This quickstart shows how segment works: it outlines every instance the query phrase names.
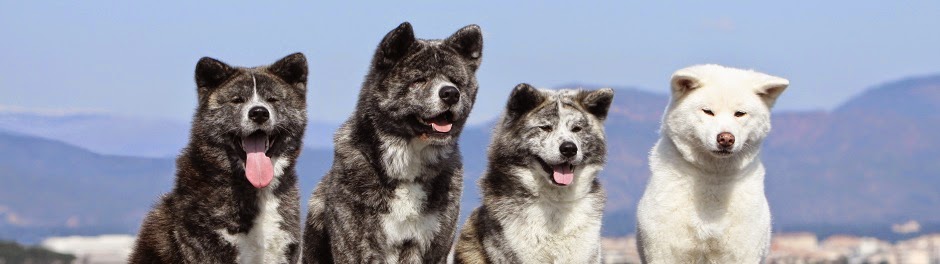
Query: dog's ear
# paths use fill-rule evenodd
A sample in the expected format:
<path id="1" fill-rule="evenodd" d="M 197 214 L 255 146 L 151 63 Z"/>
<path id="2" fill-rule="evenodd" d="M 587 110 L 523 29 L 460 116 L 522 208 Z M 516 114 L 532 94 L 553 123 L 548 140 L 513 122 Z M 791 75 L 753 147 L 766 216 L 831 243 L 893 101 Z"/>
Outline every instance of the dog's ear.
<path id="1" fill-rule="evenodd" d="M 768 76 L 756 90 L 756 94 L 764 101 L 768 108 L 772 108 L 780 94 L 789 86 L 789 81 L 786 79 L 774 76 Z"/>
<path id="2" fill-rule="evenodd" d="M 513 119 L 523 115 L 534 109 L 544 101 L 543 95 L 534 87 L 526 83 L 521 83 L 516 86 L 510 96 L 507 105 L 507 114 Z"/>
<path id="3" fill-rule="evenodd" d="M 197 92 L 200 99 L 204 99 L 209 93 L 230 78 L 236 71 L 234 68 L 218 60 L 208 57 L 202 57 L 197 63 L 195 71 L 195 79 L 197 86 Z"/>
<path id="4" fill-rule="evenodd" d="M 445 44 L 451 47 L 464 58 L 471 62 L 473 69 L 476 70 L 479 66 L 482 58 L 483 40 L 482 32 L 479 26 L 474 24 L 472 24 L 462 28 L 446 39 L 444 41 Z"/>
<path id="5" fill-rule="evenodd" d="M 614 96 L 614 91 L 610 88 L 603 88 L 598 90 L 588 91 L 581 91 L 578 96 L 580 104 L 591 114 L 595 116 L 602 121 L 606 119 L 608 112 Z"/>
<path id="6" fill-rule="evenodd" d="M 268 67 L 267 68 L 268 71 L 277 76 L 289 84 L 298 88 L 304 89 L 307 82 L 308 67 L 306 59 L 303 54 L 298 52 L 287 56 L 279 60 Z"/>
<path id="7" fill-rule="evenodd" d="M 388 33 L 383 39 L 379 46 L 373 59 L 373 64 L 375 68 L 382 70 L 387 70 L 393 66 L 405 56 L 410 48 L 416 41 L 411 24 L 407 22 L 404 22 Z"/>
<path id="8" fill-rule="evenodd" d="M 677 71 L 672 75 L 671 82 L 671 89 L 673 101 L 683 97 L 689 92 L 700 87 L 701 85 L 699 75 L 687 69 L 682 69 Z"/>

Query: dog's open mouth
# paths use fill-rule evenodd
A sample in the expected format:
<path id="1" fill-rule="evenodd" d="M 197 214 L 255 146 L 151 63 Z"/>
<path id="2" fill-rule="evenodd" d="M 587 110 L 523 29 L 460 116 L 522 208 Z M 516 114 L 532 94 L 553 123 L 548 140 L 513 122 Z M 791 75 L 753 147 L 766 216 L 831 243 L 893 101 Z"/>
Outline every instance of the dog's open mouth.
<path id="1" fill-rule="evenodd" d="M 575 166 L 567 162 L 555 165 L 550 165 L 540 158 L 536 158 L 540 163 L 545 171 L 552 176 L 551 179 L 554 184 L 560 186 L 567 186 L 571 184 L 575 178 L 573 173 Z"/>
<path id="2" fill-rule="evenodd" d="M 254 187 L 259 188 L 263 188 L 269 185 L 274 176 L 272 160 L 266 152 L 270 149 L 275 139 L 269 136 L 263 131 L 257 131 L 249 135 L 241 138 L 240 145 L 246 154 L 245 163 L 245 176 Z"/>
<path id="3" fill-rule="evenodd" d="M 446 134 L 450 132 L 453 126 L 453 115 L 449 110 L 443 113 L 428 119 L 426 119 L 419 117 L 418 120 L 422 125 L 430 126 L 432 133 L 430 134 Z"/>

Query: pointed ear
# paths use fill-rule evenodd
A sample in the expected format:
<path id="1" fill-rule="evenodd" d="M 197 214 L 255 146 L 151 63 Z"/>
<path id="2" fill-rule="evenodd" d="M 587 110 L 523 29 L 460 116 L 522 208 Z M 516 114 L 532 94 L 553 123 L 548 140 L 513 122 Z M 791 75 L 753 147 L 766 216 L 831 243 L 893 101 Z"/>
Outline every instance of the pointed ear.
<path id="1" fill-rule="evenodd" d="M 308 70 L 306 58 L 303 54 L 298 52 L 287 56 L 279 60 L 268 67 L 267 70 L 276 76 L 277 76 L 289 84 L 304 88 L 307 81 L 307 76 Z"/>
<path id="2" fill-rule="evenodd" d="M 789 80 L 778 77 L 773 76 L 769 76 L 762 85 L 757 88 L 756 91 L 757 95 L 764 101 L 768 108 L 772 108 L 780 94 L 789 86 Z"/>
<path id="3" fill-rule="evenodd" d="M 208 57 L 202 57 L 197 63 L 195 71 L 195 79 L 197 86 L 197 92 L 200 99 L 204 98 L 212 90 L 216 88 L 232 76 L 236 71 L 234 68 L 218 60 Z"/>
<path id="4" fill-rule="evenodd" d="M 373 64 L 375 68 L 384 70 L 392 67 L 406 55 L 409 49 L 416 41 L 412 27 L 409 22 L 404 22 L 387 34 L 378 47 L 375 55 L 373 59 Z"/>
<path id="5" fill-rule="evenodd" d="M 677 71 L 672 75 L 671 82 L 671 87 L 672 97 L 674 100 L 682 97 L 691 91 L 695 89 L 700 87 L 701 83 L 700 82 L 699 76 L 695 73 L 685 69 Z"/>
<path id="6" fill-rule="evenodd" d="M 451 47 L 463 57 L 472 63 L 475 70 L 480 64 L 482 56 L 483 42 L 482 32 L 479 26 L 474 24 L 472 24 L 462 28 L 446 39 L 444 41 L 445 44 Z"/>
<path id="7" fill-rule="evenodd" d="M 208 57 L 202 57 L 197 63 L 195 73 L 195 79 L 198 87 L 207 88 L 215 88 L 231 76 L 234 71 L 232 67 L 218 60 Z"/>
<path id="8" fill-rule="evenodd" d="M 610 106 L 612 102 L 614 94 L 613 90 L 610 88 L 603 88 L 592 91 L 581 91 L 579 94 L 579 99 L 580 103 L 587 111 L 601 120 L 605 120 Z"/>
<path id="9" fill-rule="evenodd" d="M 535 108 L 544 101 L 544 99 L 540 91 L 526 83 L 521 83 L 516 86 L 510 96 L 507 105 L 507 114 L 513 117 L 521 116 Z"/>

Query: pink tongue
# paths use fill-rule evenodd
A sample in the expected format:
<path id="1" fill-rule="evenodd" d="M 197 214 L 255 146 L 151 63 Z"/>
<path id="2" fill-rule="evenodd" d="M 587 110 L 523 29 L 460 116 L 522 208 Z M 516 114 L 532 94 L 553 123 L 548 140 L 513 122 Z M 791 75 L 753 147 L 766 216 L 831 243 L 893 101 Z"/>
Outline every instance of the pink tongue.
<path id="1" fill-rule="evenodd" d="M 573 173 L 571 170 L 571 166 L 567 164 L 560 165 L 554 165 L 553 168 L 554 171 L 553 174 L 554 181 L 558 184 L 563 185 L 570 185 L 573 181 Z"/>
<path id="2" fill-rule="evenodd" d="M 271 159 L 265 155 L 266 140 L 265 136 L 251 136 L 243 139 L 243 148 L 247 155 L 245 167 L 245 174 L 248 180 L 257 188 L 263 188 L 270 184 L 273 178 L 273 167 Z"/>
<path id="3" fill-rule="evenodd" d="M 431 123 L 433 130 L 437 132 L 446 133 L 450 131 L 452 127 L 452 124 L 445 120 L 436 120 Z"/>

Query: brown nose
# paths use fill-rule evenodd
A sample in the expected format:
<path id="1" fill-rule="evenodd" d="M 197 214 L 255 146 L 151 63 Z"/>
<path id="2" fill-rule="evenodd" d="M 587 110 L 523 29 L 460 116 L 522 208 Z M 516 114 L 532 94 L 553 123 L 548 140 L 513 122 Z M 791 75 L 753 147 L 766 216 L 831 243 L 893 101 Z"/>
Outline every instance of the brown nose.
<path id="1" fill-rule="evenodd" d="M 721 148 L 729 148 L 734 145 L 735 139 L 734 135 L 728 132 L 723 132 L 719 134 L 718 133 L 717 140 L 718 143 Z"/>

